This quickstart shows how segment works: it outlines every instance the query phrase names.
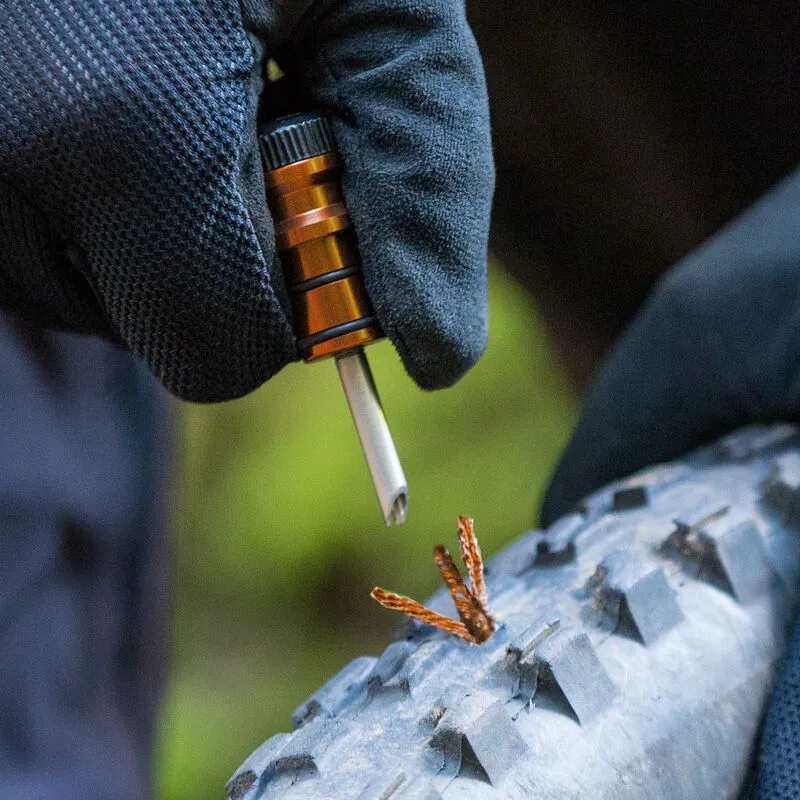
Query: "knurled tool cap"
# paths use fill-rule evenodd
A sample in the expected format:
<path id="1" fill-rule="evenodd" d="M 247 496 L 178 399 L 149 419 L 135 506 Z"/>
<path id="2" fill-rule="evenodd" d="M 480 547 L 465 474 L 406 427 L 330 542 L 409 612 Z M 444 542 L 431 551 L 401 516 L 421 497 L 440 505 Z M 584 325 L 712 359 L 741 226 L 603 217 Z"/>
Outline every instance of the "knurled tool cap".
<path id="1" fill-rule="evenodd" d="M 261 127 L 259 136 L 263 155 L 267 168 L 273 170 L 316 156 L 335 151 L 336 149 L 330 125 L 326 118 L 314 111 L 282 117 Z"/>

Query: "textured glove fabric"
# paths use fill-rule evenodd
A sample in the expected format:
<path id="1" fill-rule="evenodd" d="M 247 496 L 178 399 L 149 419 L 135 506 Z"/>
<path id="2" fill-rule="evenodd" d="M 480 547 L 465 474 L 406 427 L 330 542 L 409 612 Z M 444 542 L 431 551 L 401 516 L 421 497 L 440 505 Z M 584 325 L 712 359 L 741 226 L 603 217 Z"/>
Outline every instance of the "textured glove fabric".
<path id="1" fill-rule="evenodd" d="M 581 418 L 559 466 L 543 503 L 542 522 L 546 525 L 571 508 L 583 496 L 602 485 L 651 464 L 677 457 L 702 443 L 746 424 L 800 419 L 800 172 L 796 172 L 679 265 L 669 274 L 618 344 L 586 398 Z M 761 771 L 755 796 L 771 800 L 798 798 L 800 739 L 800 652 L 798 631 L 772 698 L 761 748 Z"/>
<path id="2" fill-rule="evenodd" d="M 237 3 L 233 0 L 149 0 L 121 6 L 108 0 L 10 0 L 0 20 L 0 305 L 50 325 L 109 338 L 136 353 L 167 388 L 184 399 L 221 401 L 253 390 L 297 355 L 265 200 L 256 135 L 256 112 L 273 113 L 261 79 L 265 57 L 273 54 L 308 98 L 332 114 L 347 173 L 346 190 L 364 257 L 367 283 L 381 321 L 413 377 L 427 389 L 451 384 L 479 357 L 486 339 L 485 253 L 492 178 L 485 91 L 478 54 L 458 0 L 315 3 L 278 1 Z"/>
<path id="3" fill-rule="evenodd" d="M 780 669 L 773 693 L 773 700 L 765 723 L 760 750 L 758 781 L 755 796 L 756 800 L 796 800 L 800 795 L 800 623 L 798 623 Z"/>

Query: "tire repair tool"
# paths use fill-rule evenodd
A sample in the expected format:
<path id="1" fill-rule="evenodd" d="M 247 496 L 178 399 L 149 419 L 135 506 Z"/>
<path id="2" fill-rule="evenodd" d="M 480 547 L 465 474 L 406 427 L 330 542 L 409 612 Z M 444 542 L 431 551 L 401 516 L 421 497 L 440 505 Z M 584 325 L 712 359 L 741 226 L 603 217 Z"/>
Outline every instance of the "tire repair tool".
<path id="1" fill-rule="evenodd" d="M 340 181 L 341 165 L 329 123 L 323 115 L 312 112 L 284 117 L 261 126 L 259 137 L 264 162 L 267 200 L 275 225 L 276 240 L 292 305 L 294 329 L 302 359 L 310 362 L 333 356 L 371 474 L 386 525 L 404 523 L 407 510 L 407 485 L 363 348 L 383 336 L 364 283 L 355 236 L 342 193 Z"/>

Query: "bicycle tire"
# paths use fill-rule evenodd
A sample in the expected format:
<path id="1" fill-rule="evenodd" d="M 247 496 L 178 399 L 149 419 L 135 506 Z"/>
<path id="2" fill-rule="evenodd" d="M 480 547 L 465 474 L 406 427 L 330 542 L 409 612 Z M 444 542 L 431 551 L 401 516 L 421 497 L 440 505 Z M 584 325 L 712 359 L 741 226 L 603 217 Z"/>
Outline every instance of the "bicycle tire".
<path id="1" fill-rule="evenodd" d="M 544 531 L 528 532 L 487 562 L 490 604 L 501 625 L 488 642 L 477 647 L 409 620 L 381 656 L 356 658 L 298 708 L 293 717 L 294 732 L 274 735 L 250 756 L 225 787 L 231 800 L 431 800 L 521 798 L 581 798 L 674 800 L 736 798 L 746 786 L 761 717 L 793 615 L 800 560 L 800 437 L 795 426 L 746 427 L 672 464 L 652 467 L 589 496 L 577 510 Z M 454 615 L 444 589 L 432 597 L 428 607 Z"/>

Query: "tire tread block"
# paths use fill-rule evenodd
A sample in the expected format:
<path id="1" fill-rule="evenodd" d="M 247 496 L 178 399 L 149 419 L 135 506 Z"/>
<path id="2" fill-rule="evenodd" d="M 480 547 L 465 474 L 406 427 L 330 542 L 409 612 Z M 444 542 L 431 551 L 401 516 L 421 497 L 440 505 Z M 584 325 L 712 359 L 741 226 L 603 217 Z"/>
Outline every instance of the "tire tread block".
<path id="1" fill-rule="evenodd" d="M 769 561 L 762 537 L 754 521 L 741 510 L 733 509 L 730 514 L 705 526 L 700 534 L 711 543 L 712 551 L 736 599 L 744 603 L 749 602 L 765 592 L 772 584 L 776 576 Z"/>
<path id="2" fill-rule="evenodd" d="M 334 717 L 340 709 L 350 704 L 358 694 L 366 690 L 367 680 L 374 668 L 378 659 L 374 657 L 362 656 L 351 661 L 338 673 L 319 689 L 293 712 L 292 717 L 293 730 L 297 730 L 316 716 Z"/>
<path id="3" fill-rule="evenodd" d="M 465 697 L 459 705 L 446 711 L 439 721 L 429 742 L 430 746 L 442 756 L 444 762 L 440 771 L 454 777 L 465 772 L 494 786 L 499 785 L 517 761 L 527 753 L 528 745 L 519 733 L 504 707 L 504 702 L 485 692 L 477 692 Z"/>
<path id="4" fill-rule="evenodd" d="M 698 509 L 693 513 L 674 520 L 678 528 L 668 537 L 662 548 L 664 552 L 675 551 L 682 557 L 684 569 L 700 580 L 708 582 L 727 592 L 740 602 L 747 603 L 764 593 L 772 584 L 776 576 L 769 560 L 762 536 L 752 517 L 740 508 L 723 507 L 709 515 L 708 509 Z"/>
<path id="5" fill-rule="evenodd" d="M 611 704 L 617 695 L 617 690 L 604 669 L 587 635 L 566 629 L 562 629 L 546 639 L 534 650 L 533 656 L 536 667 L 537 683 L 534 702 L 538 704 L 548 694 L 550 700 L 564 699 L 579 723 L 585 725 Z"/>
<path id="6" fill-rule="evenodd" d="M 258 778 L 282 751 L 292 737 L 291 733 L 278 733 L 268 739 L 251 754 L 227 783 L 225 788 L 230 800 L 242 800 Z"/>
<path id="7" fill-rule="evenodd" d="M 800 528 L 800 454 L 796 452 L 789 452 L 775 459 L 770 477 L 766 481 L 764 489 L 764 499 L 781 513 L 784 523 L 795 528 Z"/>
<path id="8" fill-rule="evenodd" d="M 614 551 L 601 562 L 589 583 L 589 588 L 593 598 L 591 608 L 610 617 L 613 631 L 631 624 L 637 638 L 647 646 L 654 644 L 659 638 L 685 619 L 673 590 L 663 570 L 637 554 L 626 551 Z"/>
<path id="9" fill-rule="evenodd" d="M 398 688 L 408 692 L 408 683 L 402 680 L 393 680 L 400 672 L 402 667 L 417 648 L 414 643 L 405 640 L 391 643 L 384 651 L 374 664 L 367 678 L 368 691 L 372 694 L 379 692 L 385 689 Z"/>
<path id="10" fill-rule="evenodd" d="M 260 788 L 269 786 L 271 790 L 278 792 L 305 780 L 316 778 L 320 774 L 319 759 L 332 744 L 347 735 L 351 725 L 340 720 L 317 717 L 290 736 L 282 748 L 269 761 L 259 777 L 258 785 Z"/>

